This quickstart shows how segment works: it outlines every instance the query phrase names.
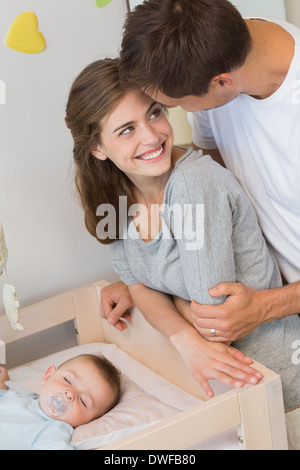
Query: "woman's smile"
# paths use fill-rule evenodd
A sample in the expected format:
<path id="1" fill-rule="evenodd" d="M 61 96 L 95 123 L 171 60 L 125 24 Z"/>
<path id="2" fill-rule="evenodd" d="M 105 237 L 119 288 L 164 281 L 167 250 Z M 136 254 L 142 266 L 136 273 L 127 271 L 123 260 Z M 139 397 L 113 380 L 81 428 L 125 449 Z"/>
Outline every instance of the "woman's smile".
<path id="1" fill-rule="evenodd" d="M 146 152 L 143 154 L 136 157 L 134 158 L 141 160 L 149 162 L 156 162 L 163 158 L 164 157 L 166 152 L 165 153 L 166 148 L 166 144 L 165 141 L 162 145 L 150 152 Z"/>

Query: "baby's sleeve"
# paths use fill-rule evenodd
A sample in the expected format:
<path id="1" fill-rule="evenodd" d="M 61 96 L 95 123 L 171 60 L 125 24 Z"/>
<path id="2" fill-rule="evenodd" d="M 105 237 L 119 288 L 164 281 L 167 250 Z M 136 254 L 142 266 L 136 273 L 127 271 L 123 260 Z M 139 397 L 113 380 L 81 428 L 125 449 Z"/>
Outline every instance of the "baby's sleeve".
<path id="1" fill-rule="evenodd" d="M 0 399 L 4 396 L 7 391 L 8 390 L 0 390 Z"/>
<path id="2" fill-rule="evenodd" d="M 75 450 L 75 447 L 71 445 L 71 441 L 73 432 L 73 428 L 68 424 L 64 422 L 52 420 L 43 430 L 37 437 L 32 447 L 32 450 Z"/>

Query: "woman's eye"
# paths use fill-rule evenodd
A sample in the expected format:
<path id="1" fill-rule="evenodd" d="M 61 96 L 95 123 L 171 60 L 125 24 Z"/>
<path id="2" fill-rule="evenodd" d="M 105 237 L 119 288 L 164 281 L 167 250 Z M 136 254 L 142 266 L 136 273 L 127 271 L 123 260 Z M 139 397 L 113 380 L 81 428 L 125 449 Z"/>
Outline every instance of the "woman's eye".
<path id="1" fill-rule="evenodd" d="M 159 108 L 155 110 L 151 113 L 150 118 L 150 119 L 154 119 L 160 116 L 161 112 L 161 109 Z"/>
<path id="2" fill-rule="evenodd" d="M 123 130 L 120 134 L 121 135 L 126 135 L 130 134 L 133 130 L 134 129 L 133 126 L 131 126 Z"/>

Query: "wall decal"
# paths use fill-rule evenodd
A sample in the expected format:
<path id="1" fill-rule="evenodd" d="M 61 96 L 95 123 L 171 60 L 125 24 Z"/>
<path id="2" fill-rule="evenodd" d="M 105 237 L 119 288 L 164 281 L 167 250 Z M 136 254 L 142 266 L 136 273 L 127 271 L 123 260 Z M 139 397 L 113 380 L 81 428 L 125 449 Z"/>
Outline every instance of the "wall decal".
<path id="1" fill-rule="evenodd" d="M 100 8 L 104 7 L 109 4 L 112 0 L 96 0 L 96 6 L 98 6 Z"/>
<path id="2" fill-rule="evenodd" d="M 25 53 L 32 54 L 42 52 L 46 46 L 46 42 L 44 37 L 41 32 L 38 31 L 38 21 L 36 15 L 32 12 L 24 12 L 17 16 L 10 28 L 7 35 L 5 44 L 9 47 L 20 52 Z"/>

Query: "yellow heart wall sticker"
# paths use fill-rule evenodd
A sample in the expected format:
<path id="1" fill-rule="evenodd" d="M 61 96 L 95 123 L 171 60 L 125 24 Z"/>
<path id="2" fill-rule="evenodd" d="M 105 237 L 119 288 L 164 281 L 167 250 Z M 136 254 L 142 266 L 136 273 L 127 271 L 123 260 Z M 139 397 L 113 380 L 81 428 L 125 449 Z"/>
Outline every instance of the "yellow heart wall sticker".
<path id="1" fill-rule="evenodd" d="M 5 44 L 12 49 L 24 53 L 33 54 L 41 52 L 46 48 L 46 42 L 44 37 L 41 32 L 38 31 L 38 21 L 36 15 L 32 12 L 24 12 L 17 16 L 11 26 L 9 30 L 7 35 Z"/>

